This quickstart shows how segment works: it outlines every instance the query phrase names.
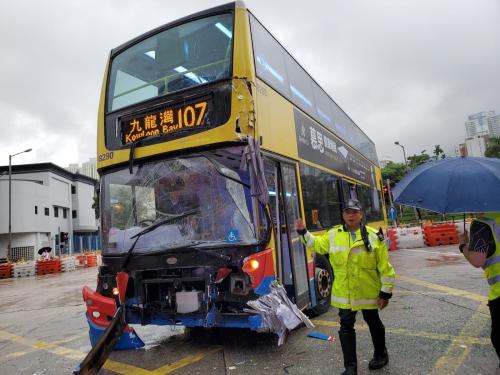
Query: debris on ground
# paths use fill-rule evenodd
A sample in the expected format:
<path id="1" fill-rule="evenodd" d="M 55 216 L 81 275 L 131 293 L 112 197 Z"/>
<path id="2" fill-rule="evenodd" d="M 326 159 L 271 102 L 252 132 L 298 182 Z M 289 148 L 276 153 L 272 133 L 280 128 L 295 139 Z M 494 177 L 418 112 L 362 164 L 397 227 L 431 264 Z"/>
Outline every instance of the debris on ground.
<path id="1" fill-rule="evenodd" d="M 285 341 L 288 332 L 296 327 L 303 322 L 309 328 L 314 328 L 313 324 L 308 318 L 288 297 L 285 290 L 280 282 L 275 280 L 270 285 L 270 293 L 262 296 L 257 299 L 246 303 L 254 310 L 246 309 L 249 312 L 261 314 L 263 321 L 263 327 L 258 331 L 268 331 L 276 333 L 279 337 L 278 346 L 282 345 Z"/>

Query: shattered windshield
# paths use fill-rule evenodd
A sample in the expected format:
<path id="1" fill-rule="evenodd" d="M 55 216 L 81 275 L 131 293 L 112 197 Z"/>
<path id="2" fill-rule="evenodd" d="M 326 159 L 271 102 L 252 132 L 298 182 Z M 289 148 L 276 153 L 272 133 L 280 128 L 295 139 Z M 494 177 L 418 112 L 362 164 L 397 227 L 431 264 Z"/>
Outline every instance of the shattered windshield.
<path id="1" fill-rule="evenodd" d="M 266 235 L 269 224 L 265 218 L 261 206 L 254 210 L 250 192 L 249 172 L 238 169 L 242 148 L 236 147 L 186 157 L 155 161 L 135 166 L 131 175 L 128 168 L 104 175 L 101 181 L 101 189 L 103 248 L 104 254 L 117 254 L 126 252 L 140 233 L 139 237 L 133 253 L 142 253 L 155 252 L 189 245 L 195 243 L 218 243 L 223 246 L 256 245 Z M 258 222 L 259 234 L 255 229 L 254 221 Z"/>

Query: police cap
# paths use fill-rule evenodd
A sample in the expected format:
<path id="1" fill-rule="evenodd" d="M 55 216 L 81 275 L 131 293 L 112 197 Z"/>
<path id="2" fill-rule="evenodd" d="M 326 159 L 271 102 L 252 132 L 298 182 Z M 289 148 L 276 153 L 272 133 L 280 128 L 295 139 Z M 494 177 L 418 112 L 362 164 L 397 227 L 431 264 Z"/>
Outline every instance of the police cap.
<path id="1" fill-rule="evenodd" d="M 362 211 L 362 208 L 360 202 L 356 199 L 348 199 L 344 206 L 344 210 L 348 209 L 359 210 L 357 211 Z"/>

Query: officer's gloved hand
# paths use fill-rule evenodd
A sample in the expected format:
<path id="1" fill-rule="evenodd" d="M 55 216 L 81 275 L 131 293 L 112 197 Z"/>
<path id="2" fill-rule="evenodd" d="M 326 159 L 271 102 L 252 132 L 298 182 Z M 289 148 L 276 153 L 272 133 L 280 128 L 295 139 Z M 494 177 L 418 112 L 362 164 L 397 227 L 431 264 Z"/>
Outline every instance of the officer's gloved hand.
<path id="1" fill-rule="evenodd" d="M 295 228 L 297 232 L 301 235 L 305 234 L 307 230 L 301 218 L 297 218 L 295 224 Z"/>

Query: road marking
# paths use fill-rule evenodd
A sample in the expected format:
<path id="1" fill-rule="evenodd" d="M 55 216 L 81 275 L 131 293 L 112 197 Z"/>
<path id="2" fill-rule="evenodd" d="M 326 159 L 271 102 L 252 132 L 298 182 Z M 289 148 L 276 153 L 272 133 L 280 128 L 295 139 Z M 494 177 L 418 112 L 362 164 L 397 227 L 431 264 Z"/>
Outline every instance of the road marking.
<path id="1" fill-rule="evenodd" d="M 152 371 L 124 363 L 108 359 L 102 367 L 119 374 L 134 375 L 165 375 L 183 367 L 190 365 L 199 361 L 209 355 L 217 352 L 221 350 L 222 346 L 212 346 L 203 351 L 193 354 L 183 358 L 178 361 L 165 365 Z M 51 343 L 40 340 L 32 339 L 13 334 L 6 331 L 0 330 L 0 340 L 5 340 L 30 347 L 32 352 L 38 350 L 44 350 L 54 354 L 68 358 L 79 362 L 85 357 L 85 353 L 72 349 L 63 347 L 57 344 L 58 343 L 75 340 L 75 335 L 71 337 Z M 0 362 L 22 356 L 31 352 L 21 352 L 11 353 L 0 358 Z M 77 338 L 83 336 L 78 334 Z"/>
<path id="2" fill-rule="evenodd" d="M 463 344 L 476 345 L 491 345 L 490 339 L 486 338 L 462 334 L 457 336 L 447 334 L 443 334 L 431 332 L 415 331 L 407 329 L 391 328 L 386 328 L 386 333 L 398 335 L 417 337 L 435 340 L 450 341 L 459 345 Z M 340 328 L 340 322 L 335 322 L 320 320 L 313 320 L 312 322 L 317 325 Z M 369 330 L 366 324 L 361 323 L 355 325 L 355 328 L 364 331 Z"/>
<path id="3" fill-rule="evenodd" d="M 5 362 L 11 359 L 17 358 L 27 354 L 31 352 L 34 352 L 34 350 L 25 352 L 27 351 L 14 352 L 1 357 L 0 358 L 0 363 Z"/>
<path id="4" fill-rule="evenodd" d="M 2 357 L 0 357 L 0 362 L 4 362 L 14 358 L 16 358 L 35 352 L 40 349 L 44 349 L 39 347 L 35 344 L 36 347 L 34 347 L 29 350 L 25 351 L 21 351 L 8 354 Z M 59 340 L 52 343 L 53 345 L 57 345 L 75 340 L 87 335 L 88 334 L 84 333 L 83 334 L 71 336 L 64 339 Z"/>
<path id="5" fill-rule="evenodd" d="M 84 353 L 76 350 L 65 348 L 61 346 L 39 340 L 27 338 L 4 331 L 0 330 L 0 340 L 4 339 L 9 341 L 29 347 L 33 349 L 44 350 L 54 354 L 61 355 L 68 358 L 75 360 L 80 360 L 84 358 Z"/>
<path id="6" fill-rule="evenodd" d="M 487 297 L 485 296 L 463 290 L 449 287 L 442 285 L 436 284 L 418 279 L 398 275 L 397 280 L 405 282 L 416 285 L 423 286 L 427 288 L 438 290 L 442 291 L 450 295 L 461 297 L 473 300 L 480 302 L 487 302 Z"/>
<path id="7" fill-rule="evenodd" d="M 116 361 L 110 360 L 109 359 L 104 363 L 103 368 L 119 374 L 136 375 L 150 375 L 154 373 L 151 371 L 131 365 Z"/>
<path id="8" fill-rule="evenodd" d="M 445 354 L 438 359 L 435 364 L 431 373 L 431 375 L 456 374 L 463 362 L 470 352 L 472 346 L 461 345 L 460 341 L 453 341 L 450 345 Z M 482 302 L 461 331 L 458 337 L 467 336 L 477 336 L 488 325 L 489 321 L 488 308 L 485 302 Z M 492 342 L 488 340 L 490 344 Z"/>
<path id="9" fill-rule="evenodd" d="M 205 357 L 212 354 L 222 350 L 222 346 L 215 346 L 217 347 L 212 347 L 204 351 L 199 352 L 185 357 L 178 361 L 161 367 L 151 372 L 151 374 L 158 375 L 168 374 L 178 369 L 192 364 L 201 360 Z"/>

